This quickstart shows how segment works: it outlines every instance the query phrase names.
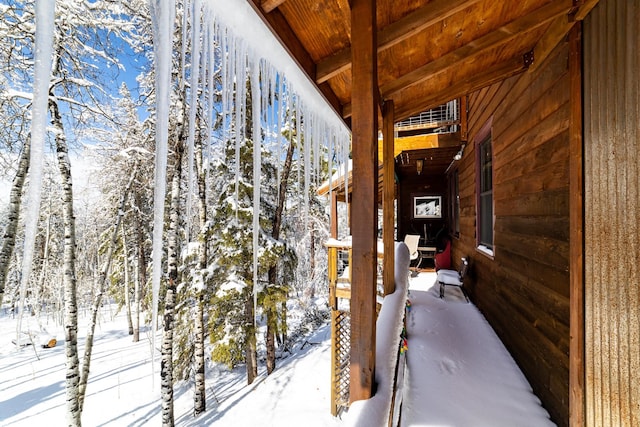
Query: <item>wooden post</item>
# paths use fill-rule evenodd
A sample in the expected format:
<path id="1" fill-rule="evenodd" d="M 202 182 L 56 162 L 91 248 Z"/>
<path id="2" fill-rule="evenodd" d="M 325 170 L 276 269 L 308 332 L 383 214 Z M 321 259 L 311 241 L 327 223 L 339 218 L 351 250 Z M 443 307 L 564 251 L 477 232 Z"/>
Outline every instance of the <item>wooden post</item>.
<path id="1" fill-rule="evenodd" d="M 329 290 L 329 302 L 332 309 L 335 310 L 337 309 L 337 299 L 336 295 L 337 277 L 337 263 L 338 259 L 336 247 L 328 247 L 328 268 Z"/>
<path id="2" fill-rule="evenodd" d="M 376 0 L 352 0 L 351 5 L 352 82 L 352 131 L 353 183 L 352 214 L 355 220 L 351 222 L 353 248 L 351 318 L 350 397 L 350 402 L 371 398 L 373 391 L 375 363 L 375 337 L 377 262 L 377 176 L 378 164 L 377 129 L 378 95 L 377 79 Z"/>
<path id="3" fill-rule="evenodd" d="M 330 209 L 330 237 L 337 239 L 338 237 L 338 216 L 337 201 L 338 203 L 337 194 L 336 190 L 331 191 Z"/>
<path id="4" fill-rule="evenodd" d="M 584 207 L 583 196 L 584 192 L 583 169 L 582 106 L 582 60 L 581 56 L 582 48 L 582 39 L 581 22 L 577 22 L 574 26 L 569 35 L 570 120 L 569 125 L 569 151 L 570 207 L 569 211 L 570 229 L 570 330 L 569 365 L 569 410 L 571 426 L 585 426 L 585 325 L 584 258 Z"/>
<path id="5" fill-rule="evenodd" d="M 331 412 L 333 416 L 337 416 L 338 410 L 337 402 L 339 379 L 337 367 L 336 356 L 338 351 L 337 346 L 338 341 L 337 332 L 337 318 L 340 314 L 337 311 L 337 298 L 336 294 L 337 276 L 337 262 L 338 258 L 337 253 L 337 247 L 328 246 L 328 268 L 329 290 L 329 301 L 331 308 L 331 365 L 330 382 L 331 386 L 330 395 Z M 333 195 L 331 200 L 334 200 Z"/>
<path id="6" fill-rule="evenodd" d="M 392 100 L 388 100 L 384 102 L 383 111 L 383 189 L 382 193 L 383 213 L 383 241 L 384 247 L 383 270 L 383 280 L 384 294 L 387 295 L 395 292 L 394 273 L 395 258 L 394 219 L 395 181 L 394 142 L 395 137 L 394 126 L 394 104 Z"/>

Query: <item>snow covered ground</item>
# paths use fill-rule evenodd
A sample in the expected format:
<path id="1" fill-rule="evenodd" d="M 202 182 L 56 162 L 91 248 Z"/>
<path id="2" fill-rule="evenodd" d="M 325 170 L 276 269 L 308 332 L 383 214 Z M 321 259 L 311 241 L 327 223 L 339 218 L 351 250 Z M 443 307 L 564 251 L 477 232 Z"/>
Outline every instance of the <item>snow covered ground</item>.
<path id="1" fill-rule="evenodd" d="M 405 392 L 402 417 L 403 426 L 438 426 L 459 427 L 482 426 L 548 426 L 553 425 L 523 376 L 502 344 L 476 308 L 466 303 L 456 289 L 448 288 L 445 301 L 438 297 L 434 273 L 420 273 L 410 284 L 411 311 L 408 318 L 408 344 Z M 344 422 L 331 416 L 329 402 L 330 328 L 325 324 L 313 334 L 298 342 L 291 356 L 279 361 L 278 369 L 268 378 L 261 367 L 261 374 L 253 385 L 247 387 L 243 368 L 231 371 L 221 368 L 209 369 L 207 384 L 207 412 L 197 418 L 192 417 L 192 388 L 188 383 L 175 388 L 176 424 L 182 426 L 216 425 L 237 427 L 272 426 L 339 426 Z M 103 309 L 96 337 L 90 382 L 83 417 L 84 426 L 129 426 L 160 425 L 159 374 L 152 376 L 150 358 L 150 335 L 141 333 L 141 342 L 132 344 L 123 314 L 114 314 L 112 305 Z M 0 426 L 65 425 L 64 372 L 64 348 L 61 331 L 57 330 L 58 345 L 51 349 L 28 346 L 17 351 L 10 341 L 15 338 L 16 320 L 0 311 Z M 34 319 L 28 316 L 24 321 L 25 329 L 37 330 Z M 86 328 L 81 326 L 80 353 Z M 53 333 L 53 320 L 44 325 Z"/>
<path id="2" fill-rule="evenodd" d="M 511 356 L 477 308 L 472 304 L 468 304 L 458 288 L 447 286 L 444 300 L 439 298 L 439 287 L 435 285 L 436 273 L 422 273 L 411 280 L 410 291 L 411 310 L 407 319 L 408 344 L 406 379 L 401 426 L 451 426 L 530 427 L 553 426 L 548 414 L 532 391 L 531 387 Z"/>
<path id="3" fill-rule="evenodd" d="M 182 426 L 218 425 L 240 427 L 247 426 L 294 426 L 307 425 L 328 426 L 339 425 L 341 420 L 331 417 L 329 402 L 329 377 L 330 327 L 325 325 L 296 345 L 294 354 L 279 362 L 277 371 L 267 378 L 263 368 L 260 376 L 251 386 L 247 386 L 243 368 L 230 371 L 223 368 L 211 369 L 208 374 L 207 387 L 207 412 L 196 419 L 192 415 L 192 388 L 188 383 L 175 388 L 175 410 L 176 424 Z M 84 426 L 128 426 L 161 425 L 159 383 L 159 373 L 152 376 L 150 354 L 150 336 L 142 333 L 140 342 L 132 343 L 127 331 L 124 315 L 113 313 L 113 307 L 104 307 L 96 335 L 90 379 L 82 420 Z M 65 367 L 63 333 L 49 322 L 46 326 L 49 332 L 56 332 L 58 345 L 51 349 L 28 346 L 18 350 L 10 343 L 15 337 L 17 319 L 0 312 L 0 426 L 65 425 Z M 23 330 L 37 330 L 36 321 L 30 317 L 25 317 Z M 80 352 L 82 356 L 85 327 L 80 326 Z"/>

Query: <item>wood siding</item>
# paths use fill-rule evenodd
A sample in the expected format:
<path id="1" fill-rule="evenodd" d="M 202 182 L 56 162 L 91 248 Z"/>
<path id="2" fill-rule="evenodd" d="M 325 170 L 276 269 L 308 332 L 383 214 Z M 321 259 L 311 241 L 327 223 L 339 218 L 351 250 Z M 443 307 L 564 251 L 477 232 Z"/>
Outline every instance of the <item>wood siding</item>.
<path id="1" fill-rule="evenodd" d="M 473 93 L 469 97 L 469 142 L 473 140 L 484 125 L 492 119 L 494 223 L 494 256 L 490 257 L 476 249 L 476 152 L 474 144 L 468 144 L 459 166 L 460 196 L 460 235 L 453 245 L 454 262 L 457 268 L 461 256 L 471 256 L 471 268 L 468 288 L 474 302 L 480 308 L 509 350 L 556 423 L 561 426 L 568 425 L 569 390 L 569 111 L 568 44 L 564 42 L 534 71 L 516 76 Z"/>
<path id="2" fill-rule="evenodd" d="M 640 0 L 601 0 L 584 22 L 584 62 L 585 226 L 585 291 L 586 425 L 591 426 L 640 426 L 640 268 L 638 262 L 640 258 L 640 192 L 639 153 L 640 145 L 640 85 L 638 81 L 640 41 Z"/>

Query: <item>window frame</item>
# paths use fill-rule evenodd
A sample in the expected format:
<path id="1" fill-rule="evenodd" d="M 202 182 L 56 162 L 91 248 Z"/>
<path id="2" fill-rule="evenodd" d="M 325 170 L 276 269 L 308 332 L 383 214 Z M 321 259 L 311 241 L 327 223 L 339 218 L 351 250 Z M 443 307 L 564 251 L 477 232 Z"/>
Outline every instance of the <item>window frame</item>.
<path id="1" fill-rule="evenodd" d="M 476 156 L 476 249 L 480 252 L 492 258 L 495 253 L 495 209 L 494 186 L 494 143 L 492 135 L 492 122 L 493 118 L 490 118 L 476 135 L 474 141 Z M 485 224 L 483 214 L 487 210 L 483 208 L 488 195 L 490 199 L 491 225 L 490 234 L 490 242 L 485 238 L 483 224 Z M 490 168 L 490 190 L 483 190 L 484 179 L 487 175 L 483 172 L 488 162 Z M 491 151 L 490 158 L 487 163 L 483 155 L 484 150 L 482 146 L 488 143 Z"/>

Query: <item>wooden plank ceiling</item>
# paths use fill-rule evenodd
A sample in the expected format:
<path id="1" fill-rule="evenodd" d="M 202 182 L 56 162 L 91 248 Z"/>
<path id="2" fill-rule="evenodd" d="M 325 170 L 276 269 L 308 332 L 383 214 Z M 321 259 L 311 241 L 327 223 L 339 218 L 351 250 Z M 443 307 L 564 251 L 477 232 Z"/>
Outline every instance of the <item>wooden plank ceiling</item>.
<path id="1" fill-rule="evenodd" d="M 395 106 L 395 120 L 399 121 L 525 70 L 544 59 L 552 38 L 562 36 L 568 21 L 591 1 L 570 0 L 377 0 L 378 49 L 378 84 L 382 101 L 392 99 Z M 311 80 L 315 82 L 327 100 L 348 124 L 351 113 L 351 57 L 350 42 L 351 28 L 349 0 L 249 0 Z"/>

